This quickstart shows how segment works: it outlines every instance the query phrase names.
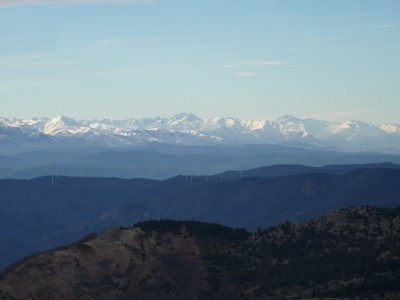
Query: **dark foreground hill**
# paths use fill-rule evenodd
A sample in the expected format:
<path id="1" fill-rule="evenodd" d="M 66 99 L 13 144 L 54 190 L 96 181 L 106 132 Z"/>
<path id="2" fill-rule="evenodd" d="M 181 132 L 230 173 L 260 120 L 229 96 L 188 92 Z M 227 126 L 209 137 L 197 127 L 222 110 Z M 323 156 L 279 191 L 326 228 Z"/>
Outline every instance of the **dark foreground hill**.
<path id="1" fill-rule="evenodd" d="M 255 230 L 260 227 L 266 228 L 286 221 L 298 222 L 308 220 L 337 209 L 358 205 L 377 205 L 383 207 L 395 207 L 400 205 L 400 169 L 369 168 L 353 170 L 341 175 L 318 173 L 301 174 L 271 178 L 253 177 L 246 177 L 228 180 L 224 177 L 221 183 L 220 176 L 208 177 L 192 177 L 181 176 L 162 181 L 138 179 L 95 178 L 47 177 L 30 180 L 0 180 L 0 269 L 25 256 L 47 249 L 70 243 L 93 231 L 100 231 L 115 224 L 129 227 L 135 222 L 151 219 L 192 219 Z M 288 166 L 282 166 L 285 173 Z"/>
<path id="2" fill-rule="evenodd" d="M 360 297 L 371 299 L 400 299 L 400 209 L 387 209 L 372 207 L 359 207 L 339 211 L 309 222 L 298 224 L 287 223 L 251 234 L 244 229 L 233 229 L 220 225 L 189 221 L 151 221 L 139 223 L 131 228 L 114 227 L 71 246 L 37 255 L 17 264 L 6 272 L 0 281 L 0 295 L 5 299 L 166 299 L 285 299 L 324 298 L 353 299 Z"/>

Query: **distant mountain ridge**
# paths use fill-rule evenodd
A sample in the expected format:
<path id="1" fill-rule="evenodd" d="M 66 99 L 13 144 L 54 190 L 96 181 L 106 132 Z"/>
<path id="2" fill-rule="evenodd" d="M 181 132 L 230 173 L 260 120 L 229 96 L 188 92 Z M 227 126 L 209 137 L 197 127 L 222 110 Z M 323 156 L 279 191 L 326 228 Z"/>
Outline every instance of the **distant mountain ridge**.
<path id="1" fill-rule="evenodd" d="M 245 145 L 187 146 L 152 143 L 147 145 L 133 149 L 118 149 L 108 150 L 93 148 L 77 150 L 64 148 L 59 151 L 36 151 L 11 155 L 0 155 L 0 178 L 28 179 L 50 175 L 89 177 L 149 178 L 150 179 L 165 179 L 179 175 L 210 175 L 230 170 L 247 170 L 262 167 L 282 164 L 289 165 L 303 165 L 317 167 L 327 165 L 346 165 L 378 163 L 391 163 L 400 164 L 400 155 L 392 154 L 363 152 L 357 153 L 344 152 L 315 149 L 311 146 L 307 147 L 302 144 L 295 147 L 268 144 L 260 145 Z"/>
<path id="2" fill-rule="evenodd" d="M 24 120 L 13 118 L 0 118 L 0 144 L 4 149 L 21 146 L 41 149 L 46 148 L 66 146 L 80 147 L 97 146 L 119 148 L 134 147 L 154 142 L 181 145 L 196 145 L 273 143 L 300 142 L 330 149 L 335 148 L 353 151 L 366 150 L 396 152 L 400 152 L 400 124 L 384 124 L 379 126 L 359 121 L 351 121 L 342 123 L 311 119 L 303 119 L 290 116 L 283 116 L 273 121 L 267 120 L 245 120 L 228 117 L 217 117 L 206 121 L 191 113 L 180 113 L 169 118 L 161 117 L 151 118 L 118 120 L 112 119 L 90 120 L 78 120 L 64 116 L 58 116 L 51 119 L 44 117 Z"/>

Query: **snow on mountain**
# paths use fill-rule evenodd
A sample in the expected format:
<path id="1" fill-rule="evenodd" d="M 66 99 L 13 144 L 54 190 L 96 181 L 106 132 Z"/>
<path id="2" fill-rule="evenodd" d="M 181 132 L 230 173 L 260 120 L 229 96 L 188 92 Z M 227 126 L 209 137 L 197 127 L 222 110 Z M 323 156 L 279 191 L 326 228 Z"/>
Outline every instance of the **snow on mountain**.
<path id="1" fill-rule="evenodd" d="M 21 121 L 27 126 L 32 127 L 40 131 L 40 132 L 44 132 L 44 129 L 49 120 L 51 120 L 45 117 L 40 117 L 42 118 L 36 118 L 24 120 Z"/>
<path id="2" fill-rule="evenodd" d="M 11 119 L 11 123 L 1 118 L 0 123 L 0 152 L 5 154 L 9 153 L 11 154 L 20 152 L 36 150 L 41 149 L 48 149 L 56 146 L 60 143 L 57 140 L 41 132 L 34 127 L 30 127 L 26 124 L 20 120 L 16 121 Z M 17 127 L 19 123 L 21 127 Z"/>
<path id="3" fill-rule="evenodd" d="M 215 118 L 211 119 L 204 124 L 204 126 L 203 130 L 204 130 L 208 132 L 214 131 L 215 132 L 231 132 L 240 133 L 243 131 L 243 127 L 239 119 L 232 118 L 230 117 L 226 118 L 218 117 L 219 118 Z"/>
<path id="4" fill-rule="evenodd" d="M 342 123 L 311 119 L 303 119 L 290 116 L 283 116 L 275 120 L 245 120 L 229 117 L 217 117 L 205 121 L 192 113 L 180 113 L 169 118 L 162 117 L 118 120 L 112 119 L 88 120 L 78 120 L 64 116 L 60 116 L 50 119 L 44 117 L 24 120 L 13 118 L 0 118 L 0 140 L 17 142 L 38 139 L 80 147 L 86 146 L 125 147 L 141 145 L 153 142 L 188 145 L 200 145 L 222 143 L 229 144 L 298 142 L 312 144 L 317 146 L 340 147 L 348 149 L 376 149 L 376 146 L 400 148 L 400 125 L 386 124 L 380 126 L 358 121 L 350 121 Z"/>
<path id="5" fill-rule="evenodd" d="M 282 135 L 288 138 L 305 137 L 307 137 L 309 133 L 306 131 L 304 123 L 300 119 L 290 116 L 282 116 L 275 121 L 277 127 Z"/>
<path id="6" fill-rule="evenodd" d="M 383 125 L 379 127 L 384 131 L 391 134 L 400 134 L 400 125 L 396 124 L 383 124 Z"/>
<path id="7" fill-rule="evenodd" d="M 74 119 L 63 116 L 57 116 L 46 123 L 43 132 L 48 135 L 55 136 L 59 135 L 63 136 L 74 135 L 79 135 L 87 133 L 90 131 L 90 127 L 84 125 L 80 122 Z"/>
<path id="8" fill-rule="evenodd" d="M 24 120 L 13 118 L 0 118 L 0 126 L 3 126 L 11 128 L 17 128 L 23 132 L 30 134 L 33 132 L 40 130 L 38 129 L 34 126 L 35 122 L 34 120 Z"/>
<path id="9" fill-rule="evenodd" d="M 266 120 L 258 121 L 260 120 L 243 120 L 242 123 L 242 125 L 246 127 L 247 129 L 248 130 L 252 132 L 265 130 L 268 126 L 271 126 L 271 122 Z"/>
<path id="10" fill-rule="evenodd" d="M 379 127 L 372 124 L 353 120 L 342 124 L 338 124 L 333 131 L 335 135 L 330 138 L 332 138 L 340 140 L 344 140 L 352 142 L 368 142 L 372 140 L 370 139 L 382 137 L 386 135 L 386 132 Z"/>
<path id="11" fill-rule="evenodd" d="M 174 116 L 170 119 L 167 122 L 168 128 L 174 130 L 178 130 L 182 131 L 189 130 L 193 130 L 195 131 L 200 130 L 203 124 L 203 120 L 197 116 L 193 114 L 189 113 L 181 113 Z"/>

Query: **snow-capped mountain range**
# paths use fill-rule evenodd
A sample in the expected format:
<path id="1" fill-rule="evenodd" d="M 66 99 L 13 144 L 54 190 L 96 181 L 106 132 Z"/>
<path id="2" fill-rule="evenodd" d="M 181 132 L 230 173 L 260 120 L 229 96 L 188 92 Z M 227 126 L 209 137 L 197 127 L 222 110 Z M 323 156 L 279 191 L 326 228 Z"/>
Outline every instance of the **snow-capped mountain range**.
<path id="1" fill-rule="evenodd" d="M 61 147 L 88 147 L 92 146 L 122 148 L 144 145 L 154 142 L 183 145 L 246 144 L 278 144 L 285 143 L 289 144 L 302 143 L 326 148 L 356 151 L 377 151 L 400 152 L 400 124 L 385 124 L 380 126 L 358 121 L 349 121 L 344 123 L 310 119 L 303 119 L 290 116 L 283 116 L 275 120 L 245 120 L 227 117 L 220 117 L 204 120 L 191 113 L 181 113 L 169 118 L 158 117 L 154 118 L 116 120 L 112 119 L 90 120 L 78 120 L 63 116 L 58 116 L 51 119 L 44 117 L 25 120 L 12 118 L 0 118 L 0 147 L 7 149 L 18 147 L 25 150 Z"/>

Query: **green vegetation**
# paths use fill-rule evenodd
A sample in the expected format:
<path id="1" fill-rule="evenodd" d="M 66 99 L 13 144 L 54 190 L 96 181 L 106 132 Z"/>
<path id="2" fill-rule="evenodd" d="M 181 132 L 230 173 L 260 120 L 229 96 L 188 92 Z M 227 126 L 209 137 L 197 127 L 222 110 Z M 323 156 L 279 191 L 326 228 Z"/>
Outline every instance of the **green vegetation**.
<path id="1" fill-rule="evenodd" d="M 234 242 L 243 241 L 251 235 L 246 229 L 242 228 L 235 228 L 235 229 L 215 223 L 209 223 L 197 221 L 182 221 L 166 220 L 160 219 L 162 220 L 153 220 L 142 222 L 135 223 L 132 227 L 139 227 L 144 231 L 148 233 L 154 231 L 161 233 L 171 232 L 177 234 L 181 233 L 182 228 L 186 228 L 189 235 L 194 236 L 201 238 L 209 238 L 227 240 Z"/>
<path id="2" fill-rule="evenodd" d="M 141 222 L 134 225 L 148 233 L 152 232 L 181 234 L 184 227 L 190 236 L 194 236 L 200 239 L 204 250 L 203 258 L 208 264 L 208 288 L 206 296 L 217 295 L 221 289 L 221 278 L 228 278 L 229 283 L 240 288 L 245 299 L 247 294 L 257 297 L 280 296 L 286 290 L 295 291 L 309 297 L 379 297 L 385 294 L 400 292 L 400 230 L 400 208 L 392 209 L 366 207 L 343 210 L 318 220 L 300 224 L 287 223 L 264 230 L 259 229 L 253 236 L 244 229 L 233 229 L 217 224 L 209 224 L 202 222 L 165 220 Z"/>

